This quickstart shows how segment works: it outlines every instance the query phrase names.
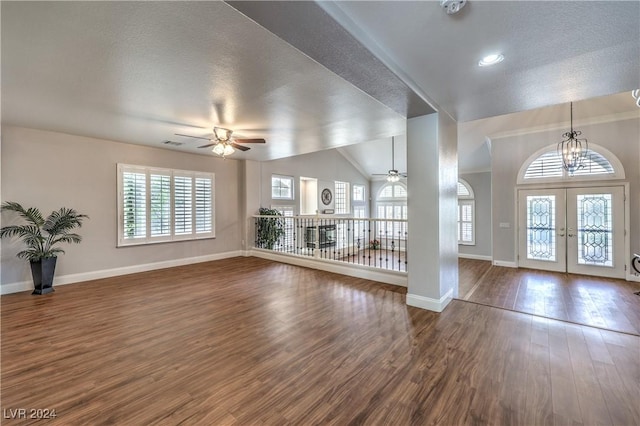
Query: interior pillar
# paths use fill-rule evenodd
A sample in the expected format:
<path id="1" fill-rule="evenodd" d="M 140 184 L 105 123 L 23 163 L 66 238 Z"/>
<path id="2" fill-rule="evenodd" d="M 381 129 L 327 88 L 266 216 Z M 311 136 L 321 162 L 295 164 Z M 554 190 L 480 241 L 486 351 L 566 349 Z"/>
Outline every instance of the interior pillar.
<path id="1" fill-rule="evenodd" d="M 445 113 L 436 113 L 407 120 L 408 224 L 408 281 L 407 304 L 432 311 L 441 312 L 458 292 L 457 213 L 457 126 L 455 121 Z"/>
<path id="2" fill-rule="evenodd" d="M 241 230 L 242 234 L 242 248 L 246 253 L 254 244 L 254 239 L 255 231 L 253 215 L 258 214 L 261 203 L 261 170 L 260 163 L 256 161 L 246 160 L 241 160 L 241 166 L 239 169 L 241 184 L 244 193 L 240 200 L 241 204 L 239 211 L 242 212 L 244 219 Z"/>

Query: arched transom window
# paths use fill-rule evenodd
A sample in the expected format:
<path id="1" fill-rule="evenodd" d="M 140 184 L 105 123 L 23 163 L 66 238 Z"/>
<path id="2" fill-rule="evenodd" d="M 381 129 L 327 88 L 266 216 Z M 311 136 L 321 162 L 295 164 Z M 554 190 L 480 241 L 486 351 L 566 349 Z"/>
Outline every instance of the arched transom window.
<path id="1" fill-rule="evenodd" d="M 584 167 L 575 171 L 571 177 L 563 167 L 561 155 L 558 152 L 556 146 L 549 146 L 533 154 L 523 165 L 518 176 L 518 184 L 558 181 L 585 180 L 624 179 L 624 171 L 620 162 L 612 153 L 601 147 L 590 144 L 590 148 L 587 152 Z"/>

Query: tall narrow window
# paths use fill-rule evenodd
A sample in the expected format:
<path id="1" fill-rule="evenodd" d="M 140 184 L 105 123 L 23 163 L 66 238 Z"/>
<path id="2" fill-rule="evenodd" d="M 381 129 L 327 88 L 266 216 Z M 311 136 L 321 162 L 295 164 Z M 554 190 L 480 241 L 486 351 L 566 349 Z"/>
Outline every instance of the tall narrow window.
<path id="1" fill-rule="evenodd" d="M 150 174 L 150 235 L 153 237 L 167 236 L 171 235 L 171 176 L 168 174 L 154 174 Z"/>
<path id="2" fill-rule="evenodd" d="M 378 193 L 376 204 L 376 217 L 380 219 L 398 219 L 406 221 L 408 212 L 407 209 L 407 193 L 406 188 L 403 183 L 388 183 L 382 187 Z M 378 233 L 382 237 L 404 239 L 407 235 L 407 222 L 384 221 L 376 224 L 379 228 Z"/>
<path id="3" fill-rule="evenodd" d="M 334 206 L 336 214 L 350 214 L 349 191 L 349 183 L 345 182 L 335 181 L 335 202 Z"/>
<path id="4" fill-rule="evenodd" d="M 353 187 L 353 200 L 354 204 L 358 202 L 364 202 L 365 200 L 365 186 L 363 185 L 354 184 Z"/>
<path id="5" fill-rule="evenodd" d="M 212 197 L 213 199 L 212 183 L 211 179 L 207 178 L 195 177 L 195 212 L 196 232 L 198 234 L 211 232 L 213 227 L 212 222 Z"/>
<path id="6" fill-rule="evenodd" d="M 146 174 L 138 172 L 131 171 L 122 173 L 122 189 L 123 233 L 121 237 L 127 240 L 137 239 L 146 237 Z"/>
<path id="7" fill-rule="evenodd" d="M 174 187 L 175 197 L 174 206 L 174 217 L 175 235 L 186 235 L 192 233 L 192 216 L 193 212 L 192 197 L 192 178 L 185 176 L 174 176 Z"/>
<path id="8" fill-rule="evenodd" d="M 214 174 L 118 164 L 118 208 L 119 212 L 118 231 L 118 246 L 201 238 L 214 238 Z"/>
<path id="9" fill-rule="evenodd" d="M 461 178 L 458 183 L 458 213 L 457 217 L 458 225 L 458 244 L 463 245 L 475 245 L 475 203 L 473 190 L 469 184 Z"/>

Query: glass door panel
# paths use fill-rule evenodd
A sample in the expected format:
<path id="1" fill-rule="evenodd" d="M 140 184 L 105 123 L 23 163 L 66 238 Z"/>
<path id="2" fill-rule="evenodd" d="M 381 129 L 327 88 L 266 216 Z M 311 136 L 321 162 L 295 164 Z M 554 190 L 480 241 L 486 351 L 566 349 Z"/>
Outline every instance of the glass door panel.
<path id="1" fill-rule="evenodd" d="M 579 188 L 567 190 L 567 244 L 568 252 L 567 271 L 575 273 L 624 278 L 624 187 L 606 187 L 604 188 Z"/>
<path id="2" fill-rule="evenodd" d="M 556 271 L 565 271 L 566 267 L 565 240 L 565 190 L 519 190 L 519 266 Z"/>

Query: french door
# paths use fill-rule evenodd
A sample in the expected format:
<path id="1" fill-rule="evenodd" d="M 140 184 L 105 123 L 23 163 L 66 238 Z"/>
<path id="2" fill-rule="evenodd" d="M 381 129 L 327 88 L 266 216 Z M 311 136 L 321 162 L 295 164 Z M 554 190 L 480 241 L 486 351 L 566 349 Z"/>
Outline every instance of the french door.
<path id="1" fill-rule="evenodd" d="M 519 222 L 519 266 L 554 271 L 618 278 L 624 278 L 624 186 L 604 187 L 532 190 L 520 190 L 518 198 Z"/>

